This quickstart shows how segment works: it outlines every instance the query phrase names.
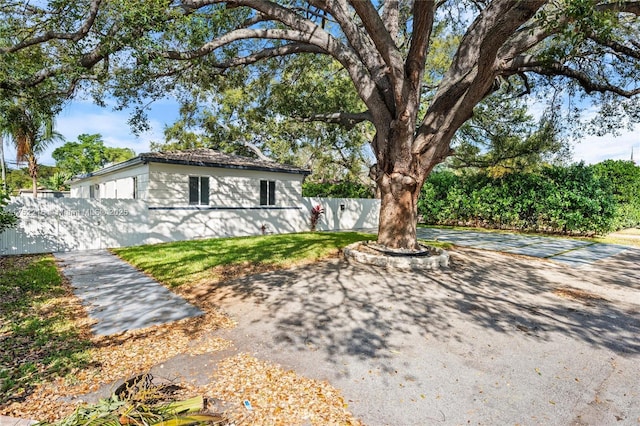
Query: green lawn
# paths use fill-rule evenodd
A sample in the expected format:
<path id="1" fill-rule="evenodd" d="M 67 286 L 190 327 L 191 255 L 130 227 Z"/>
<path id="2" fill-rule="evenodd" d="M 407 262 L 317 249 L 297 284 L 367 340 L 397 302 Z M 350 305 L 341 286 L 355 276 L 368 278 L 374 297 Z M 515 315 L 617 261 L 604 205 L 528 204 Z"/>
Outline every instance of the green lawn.
<path id="1" fill-rule="evenodd" d="M 598 242 L 631 246 L 640 247 L 640 229 L 636 228 L 632 228 L 619 231 L 600 237 L 593 239 Z"/>
<path id="2" fill-rule="evenodd" d="M 33 389 L 35 385 L 45 380 L 65 376 L 84 366 L 89 360 L 88 349 L 90 342 L 80 336 L 80 331 L 75 327 L 74 316 L 78 309 L 68 287 L 64 285 L 51 255 L 20 256 L 0 257 L 0 406 L 12 400 L 19 400 L 27 396 Z"/>
<path id="3" fill-rule="evenodd" d="M 355 232 L 318 232 L 233 238 L 225 238 L 185 241 L 113 249 L 114 253 L 163 282 L 171 286 L 178 286 L 208 278 L 215 277 L 221 273 L 220 268 L 245 268 L 249 270 L 251 266 L 260 265 L 278 269 L 314 261 L 336 255 L 340 249 L 347 245 L 357 241 L 374 239 L 375 235 Z"/>

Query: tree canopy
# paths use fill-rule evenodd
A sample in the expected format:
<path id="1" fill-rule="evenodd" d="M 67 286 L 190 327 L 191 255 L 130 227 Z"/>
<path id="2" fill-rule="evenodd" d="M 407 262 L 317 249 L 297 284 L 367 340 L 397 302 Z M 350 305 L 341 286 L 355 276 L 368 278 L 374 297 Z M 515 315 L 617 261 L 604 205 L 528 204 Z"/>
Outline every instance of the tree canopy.
<path id="1" fill-rule="evenodd" d="M 52 158 L 56 161 L 56 165 L 62 173 L 66 174 L 70 177 L 95 171 L 111 163 L 116 163 L 124 161 L 134 157 L 136 152 L 128 148 L 106 147 L 100 134 L 80 134 L 77 142 L 72 141 L 68 141 L 63 145 L 55 149 L 52 154 Z"/>
<path id="2" fill-rule="evenodd" d="M 141 118 L 146 101 L 169 94 L 186 95 L 194 85 L 206 92 L 261 78 L 285 82 L 285 63 L 294 57 L 308 55 L 328 57 L 343 72 L 360 101 L 318 105 L 293 92 L 290 113 L 302 115 L 303 121 L 333 123 L 350 129 L 364 121 L 372 125 L 371 146 L 376 163 L 371 172 L 382 198 L 378 242 L 392 248 L 416 248 L 417 201 L 420 189 L 433 167 L 453 154 L 452 140 L 471 118 L 482 101 L 503 90 L 502 100 L 530 94 L 544 97 L 552 107 L 569 102 L 571 114 L 558 120 L 556 108 L 549 109 L 548 122 L 557 127 L 571 121 L 584 96 L 589 96 L 599 105 L 601 114 L 592 124 L 604 132 L 639 120 L 640 2 L 614 0 L 461 0 L 416 1 L 280 0 L 151 0 L 143 2 L 128 0 L 58 0 L 40 4 L 14 2 L 2 7 L 0 33 L 0 90 L 3 97 L 47 83 L 50 94 L 72 93 L 95 82 L 104 84 L 91 86 L 94 97 L 100 102 L 106 90 L 120 99 L 123 106 L 138 105 Z"/>

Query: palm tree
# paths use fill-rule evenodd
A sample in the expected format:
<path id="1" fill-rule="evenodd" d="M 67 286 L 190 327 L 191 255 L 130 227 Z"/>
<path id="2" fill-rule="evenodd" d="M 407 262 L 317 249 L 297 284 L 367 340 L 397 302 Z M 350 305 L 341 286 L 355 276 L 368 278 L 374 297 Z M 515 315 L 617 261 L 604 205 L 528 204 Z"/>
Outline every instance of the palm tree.
<path id="1" fill-rule="evenodd" d="M 28 172 L 32 179 L 33 193 L 33 197 L 37 197 L 38 157 L 51 143 L 61 138 L 61 135 L 54 130 L 54 122 L 53 115 L 29 109 L 19 104 L 15 104 L 6 111 L 5 124 L 7 132 L 10 136 L 15 144 L 17 155 L 17 163 L 26 162 L 28 166 Z"/>
<path id="2" fill-rule="evenodd" d="M 0 168 L 2 184 L 2 190 L 6 192 L 7 188 L 6 177 L 6 167 L 4 153 L 4 136 L 1 130 L 1 124 L 0 126 Z"/>

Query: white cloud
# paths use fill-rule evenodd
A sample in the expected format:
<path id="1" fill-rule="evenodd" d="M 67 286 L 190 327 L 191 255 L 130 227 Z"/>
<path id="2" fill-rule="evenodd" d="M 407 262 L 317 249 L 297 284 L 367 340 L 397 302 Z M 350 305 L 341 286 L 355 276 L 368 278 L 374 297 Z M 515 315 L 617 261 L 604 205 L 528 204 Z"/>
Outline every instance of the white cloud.
<path id="1" fill-rule="evenodd" d="M 640 126 L 636 126 L 633 131 L 627 131 L 618 136 L 607 135 L 602 137 L 592 136 L 588 136 L 574 145 L 574 161 L 583 161 L 588 164 L 594 164 L 608 159 L 619 160 L 629 160 L 633 149 L 635 161 L 640 159 Z"/>

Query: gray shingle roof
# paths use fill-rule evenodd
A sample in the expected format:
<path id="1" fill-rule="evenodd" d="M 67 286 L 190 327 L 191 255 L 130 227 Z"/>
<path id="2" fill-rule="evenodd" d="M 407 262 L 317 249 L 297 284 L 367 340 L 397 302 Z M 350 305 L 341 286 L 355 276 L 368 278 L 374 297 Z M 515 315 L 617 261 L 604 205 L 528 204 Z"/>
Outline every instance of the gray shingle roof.
<path id="1" fill-rule="evenodd" d="M 138 157 L 144 162 L 153 162 L 203 166 L 227 168 L 232 168 L 301 174 L 307 175 L 311 172 L 308 170 L 275 162 L 228 154 L 210 149 L 189 149 L 191 150 L 160 152 L 152 152 L 140 154 Z"/>

